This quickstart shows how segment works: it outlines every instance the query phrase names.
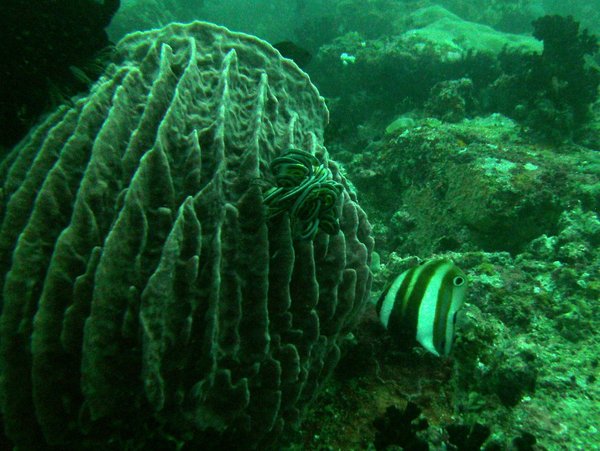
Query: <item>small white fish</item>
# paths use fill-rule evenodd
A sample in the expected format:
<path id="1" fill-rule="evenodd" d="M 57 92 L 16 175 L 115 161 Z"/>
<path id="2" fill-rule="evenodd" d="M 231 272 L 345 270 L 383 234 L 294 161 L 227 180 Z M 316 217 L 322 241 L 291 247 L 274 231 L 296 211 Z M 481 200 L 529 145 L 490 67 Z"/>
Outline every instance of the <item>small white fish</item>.
<path id="1" fill-rule="evenodd" d="M 438 356 L 446 356 L 450 353 L 454 339 L 456 314 L 464 303 L 466 293 L 467 279 L 463 271 L 452 262 L 445 259 L 437 259 L 423 263 L 400 274 L 382 293 L 376 305 L 377 313 L 383 325 L 391 335 L 403 340 L 407 337 L 420 343 L 425 349 Z"/>

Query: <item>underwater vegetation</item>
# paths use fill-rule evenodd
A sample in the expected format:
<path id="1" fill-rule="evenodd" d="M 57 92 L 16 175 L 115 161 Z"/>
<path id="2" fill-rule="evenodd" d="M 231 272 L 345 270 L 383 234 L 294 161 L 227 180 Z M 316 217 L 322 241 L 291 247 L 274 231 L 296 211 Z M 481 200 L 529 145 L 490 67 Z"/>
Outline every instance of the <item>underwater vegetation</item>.
<path id="1" fill-rule="evenodd" d="M 534 31 L 533 35 L 544 43 L 542 54 L 521 54 L 508 50 L 501 53 L 499 59 L 503 74 L 497 80 L 491 91 L 497 101 L 492 101 L 490 106 L 520 121 L 554 143 L 573 138 L 577 129 L 583 126 L 590 117 L 590 106 L 596 100 L 598 88 L 600 84 L 600 70 L 595 66 L 591 67 L 586 64 L 586 56 L 593 56 L 600 48 L 597 37 L 586 30 L 580 31 L 579 23 L 570 16 L 566 17 L 554 15 L 542 17 L 533 22 Z"/>
<path id="2" fill-rule="evenodd" d="M 328 138 L 359 150 L 378 137 L 366 132 L 361 136 L 360 130 L 381 127 L 381 123 L 408 112 L 419 112 L 455 122 L 464 118 L 500 112 L 516 120 L 540 139 L 555 143 L 582 138 L 579 133 L 590 119 L 590 109 L 596 97 L 600 78 L 599 68 L 587 60 L 598 51 L 597 37 L 586 30 L 580 30 L 579 23 L 571 17 L 545 16 L 534 21 L 534 38 L 499 32 L 483 25 L 465 21 L 440 7 L 429 7 L 414 13 L 412 21 L 419 26 L 399 34 L 368 40 L 356 33 L 349 33 L 322 47 L 310 73 L 323 94 L 330 98 L 332 109 L 332 125 L 328 130 Z M 345 53 L 354 56 L 354 64 L 341 65 L 340 56 Z"/>
<path id="3" fill-rule="evenodd" d="M 22 138 L 44 112 L 48 112 L 76 93 L 85 91 L 102 72 L 106 64 L 109 41 L 105 30 L 120 5 L 120 0 L 95 1 L 91 0 L 69 1 L 34 0 L 3 0 L 0 6 L 0 57 L 2 68 L 0 74 L 0 146 L 12 146 Z"/>

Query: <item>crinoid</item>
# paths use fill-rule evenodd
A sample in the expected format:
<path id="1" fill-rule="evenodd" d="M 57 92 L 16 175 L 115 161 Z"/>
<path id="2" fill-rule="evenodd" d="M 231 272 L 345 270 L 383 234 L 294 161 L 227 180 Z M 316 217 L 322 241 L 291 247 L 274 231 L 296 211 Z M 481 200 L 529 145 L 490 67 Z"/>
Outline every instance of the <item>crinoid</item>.
<path id="1" fill-rule="evenodd" d="M 318 159 L 310 153 L 299 149 L 291 148 L 281 156 L 274 159 L 271 163 L 270 168 L 275 180 L 275 185 L 266 191 L 264 195 L 264 200 L 269 209 L 269 219 L 274 218 L 286 212 L 289 213 L 294 235 L 301 239 L 313 239 L 319 228 L 329 234 L 335 234 L 339 231 L 338 214 L 335 206 L 343 188 L 341 184 L 333 180 L 333 176 L 331 170 L 320 163 Z"/>

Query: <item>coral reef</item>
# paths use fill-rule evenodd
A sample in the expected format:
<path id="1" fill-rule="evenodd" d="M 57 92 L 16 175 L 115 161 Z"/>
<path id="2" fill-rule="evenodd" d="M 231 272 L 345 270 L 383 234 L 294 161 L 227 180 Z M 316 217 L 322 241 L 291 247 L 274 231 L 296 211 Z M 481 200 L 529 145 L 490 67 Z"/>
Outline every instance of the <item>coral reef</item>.
<path id="1" fill-rule="evenodd" d="M 328 130 L 328 138 L 358 151 L 380 136 L 378 132 L 395 117 L 409 112 L 424 116 L 431 115 L 450 121 L 499 112 L 516 120 L 539 140 L 555 143 L 576 139 L 576 141 L 595 140 L 596 129 L 585 127 L 593 118 L 589 113 L 596 98 L 600 79 L 600 70 L 587 58 L 597 53 L 596 37 L 585 30 L 571 17 L 545 16 L 534 22 L 534 37 L 503 33 L 483 25 L 463 20 L 439 6 L 419 9 L 406 18 L 405 27 L 413 27 L 396 34 L 369 40 L 355 32 L 339 37 L 330 44 L 322 46 L 311 68 L 311 76 L 323 94 L 331 98 L 332 126 Z M 344 64 L 343 54 L 352 55 L 354 64 Z"/>
<path id="2" fill-rule="evenodd" d="M 596 36 L 579 30 L 579 24 L 570 17 L 554 16 L 543 16 L 534 22 L 534 36 L 544 43 L 542 55 L 517 53 L 507 49 L 499 57 L 503 74 L 495 81 L 490 90 L 491 101 L 489 106 L 522 122 L 552 142 L 559 142 L 573 138 L 575 132 L 584 125 L 590 117 L 590 107 L 597 97 L 597 91 L 600 84 L 600 71 L 597 67 L 586 64 L 586 56 L 596 54 L 599 48 Z"/>
<path id="3" fill-rule="evenodd" d="M 374 299 L 390 280 L 420 261 L 414 255 L 450 258 L 467 273 L 470 294 L 457 322 L 457 338 L 450 361 L 438 361 L 417 348 L 408 352 L 384 335 L 372 310 L 368 310 L 357 332 L 353 351 L 339 365 L 329 392 L 312 410 L 317 418 L 305 425 L 302 446 L 375 447 L 377 429 L 366 420 L 381 417 L 390 404 L 400 409 L 409 402 L 417 404 L 429 426 L 418 434 L 433 449 L 453 449 L 475 441 L 486 449 L 588 449 L 600 439 L 598 431 L 588 420 L 600 414 L 596 400 L 600 396 L 597 376 L 599 344 L 597 333 L 599 317 L 600 231 L 597 151 L 570 144 L 549 148 L 526 140 L 516 122 L 498 115 L 450 124 L 434 120 L 402 117 L 388 133 L 361 153 L 338 151 L 336 155 L 355 185 L 372 221 L 382 262 L 374 267 Z M 345 431 L 357 431 L 342 441 L 341 422 Z M 315 432 L 314 425 L 321 425 L 321 433 Z"/>
<path id="4" fill-rule="evenodd" d="M 490 14 L 486 23 L 496 25 L 504 21 L 523 31 L 524 26 L 515 26 L 513 19 L 519 16 L 528 23 L 545 10 L 520 0 L 486 6 L 478 3 L 462 8 L 450 1 L 444 3 L 467 15 L 461 17 L 439 5 L 422 4 L 420 8 L 387 0 L 364 2 L 347 0 L 320 7 L 309 2 L 296 17 L 290 9 L 275 3 L 269 10 L 267 16 L 255 17 L 255 10 L 239 16 L 222 11 L 222 6 L 208 4 L 199 9 L 199 16 L 222 23 L 229 23 L 236 28 L 272 40 L 299 40 L 302 47 L 317 54 L 307 69 L 321 92 L 329 98 L 332 109 L 332 126 L 328 130 L 329 137 L 344 144 L 353 143 L 356 151 L 378 136 L 369 128 L 379 128 L 392 117 L 414 110 L 452 121 L 481 114 L 500 112 L 513 118 L 543 139 L 558 142 L 574 138 L 587 139 L 579 132 L 590 118 L 588 111 L 595 98 L 600 75 L 596 67 L 586 63 L 586 57 L 595 55 L 597 46 L 594 34 L 579 30 L 579 23 L 570 17 L 546 16 L 538 18 L 533 24 L 533 36 L 504 32 L 474 20 Z M 470 80 L 472 87 L 466 106 L 457 105 L 465 96 L 452 95 L 432 106 L 429 92 L 440 90 L 440 84 L 465 84 Z M 165 8 L 152 2 L 143 6 L 133 2 L 127 6 L 138 14 L 146 8 L 161 10 L 156 14 L 146 14 L 147 20 L 171 13 L 181 20 L 177 13 L 181 8 L 176 0 L 171 8 Z M 136 16 L 128 11 L 120 16 L 124 22 Z M 267 19 L 279 12 L 277 18 Z M 586 136 L 595 136 L 592 130 Z"/>
<path id="5" fill-rule="evenodd" d="M 341 361 L 324 395 L 311 409 L 311 419 L 303 425 L 302 435 L 290 449 L 303 449 L 329 446 L 334 449 L 373 449 L 381 438 L 382 425 L 390 424 L 385 410 L 392 404 L 396 413 L 409 403 L 415 404 L 420 411 L 419 419 L 388 430 L 425 441 L 430 449 L 542 450 L 547 449 L 590 449 L 598 442 L 598 430 L 588 421 L 600 413 L 596 400 L 600 394 L 597 379 L 599 342 L 593 331 L 599 326 L 597 277 L 593 277 L 600 269 L 600 254 L 597 250 L 584 261 L 570 264 L 556 260 L 556 254 L 539 254 L 526 250 L 513 258 L 507 253 L 464 252 L 445 254 L 467 271 L 470 287 L 469 305 L 464 309 L 458 324 L 458 336 L 451 360 L 442 361 L 417 348 L 408 352 L 388 338 L 378 325 L 374 312 L 369 309 L 356 332 L 356 341 L 350 353 Z M 414 257 L 401 258 L 393 252 L 375 278 L 377 286 L 416 263 Z M 595 240 L 595 230 L 600 222 L 594 214 L 579 231 L 570 233 L 568 241 L 572 246 L 588 248 Z M 591 214 L 576 210 L 564 213 L 578 222 Z M 565 330 L 583 330 L 575 336 L 564 334 Z M 388 419 L 375 425 L 368 422 L 381 417 Z M 560 236 L 570 226 L 561 221 Z M 575 319 L 574 323 L 564 322 L 566 317 Z M 417 424 L 428 424 L 425 428 L 416 429 Z"/>
<path id="6" fill-rule="evenodd" d="M 425 112 L 432 117 L 436 117 L 445 122 L 458 122 L 466 118 L 467 111 L 472 111 L 473 107 L 468 104 L 473 102 L 472 95 L 473 84 L 471 80 L 466 78 L 462 78 L 457 80 L 443 81 L 438 83 L 432 87 L 430 96 L 425 105 Z"/>
<path id="7" fill-rule="evenodd" d="M 131 34 L 116 46 L 117 60 L 86 97 L 57 110 L 10 153 L 0 167 L 2 186 L 0 242 L 0 271 L 2 275 L 2 315 L 0 319 L 0 397 L 6 433 L 19 449 L 43 449 L 46 443 L 59 449 L 209 449 L 237 445 L 266 448 L 284 431 L 294 428 L 339 360 L 344 339 L 365 307 L 371 283 L 370 256 L 373 245 L 369 224 L 346 181 L 322 144 L 328 113 L 323 100 L 306 75 L 264 41 L 208 24 L 198 22 Z M 261 181 L 271 178 L 269 165 L 288 148 L 300 148 L 317 158 L 339 191 L 333 207 L 340 227 L 334 234 L 317 233 L 313 240 L 293 240 L 288 213 L 269 221 Z"/>
<path id="8" fill-rule="evenodd" d="M 453 358 L 447 362 L 435 362 L 418 350 L 405 354 L 378 329 L 370 311 L 355 334 L 357 342 L 348 362 L 343 360 L 328 391 L 311 412 L 318 417 L 303 425 L 303 434 L 292 441 L 301 447 L 374 448 L 378 431 L 370 422 L 383 417 L 390 404 L 401 410 L 409 401 L 417 405 L 430 426 L 418 433 L 431 449 L 559 449 L 588 449 L 600 440 L 597 429 L 586 420 L 599 415 L 597 377 L 598 279 L 600 261 L 598 231 L 600 205 L 597 146 L 598 114 L 596 70 L 590 62 L 596 39 L 570 18 L 546 17 L 536 23 L 538 43 L 515 49 L 484 46 L 477 52 L 469 51 L 471 39 L 449 39 L 450 30 L 469 27 L 436 27 L 435 22 L 458 20 L 440 8 L 429 8 L 411 16 L 413 33 L 370 40 L 351 32 L 321 49 L 313 66 L 314 78 L 329 98 L 333 120 L 328 132 L 329 146 L 353 182 L 372 223 L 377 241 L 374 287 L 377 294 L 392 279 L 418 262 L 414 255 L 451 258 L 469 277 L 470 293 L 459 323 Z M 352 55 L 353 63 L 344 65 L 343 54 Z"/>
<path id="9" fill-rule="evenodd" d="M 541 43 L 532 37 L 502 33 L 476 23 L 465 21 L 438 6 L 419 9 L 405 18 L 406 28 L 396 34 L 369 40 L 354 32 L 347 33 L 330 44 L 322 46 L 312 64 L 309 73 L 322 93 L 329 98 L 332 114 L 332 125 L 327 129 L 329 139 L 357 151 L 367 146 L 369 142 L 378 138 L 377 130 L 383 128 L 394 117 L 407 112 L 425 110 L 432 90 L 438 83 L 465 84 L 469 79 L 472 86 L 468 101 L 460 115 L 470 117 L 482 110 L 490 112 L 487 89 L 501 74 L 497 55 L 505 48 L 518 52 L 536 52 L 542 49 Z M 453 101 L 436 104 L 436 115 L 459 117 L 452 110 L 458 109 Z M 345 52 L 355 57 L 355 63 L 344 65 L 341 57 Z M 376 129 L 371 133 L 360 134 L 363 129 Z M 449 111 L 441 110 L 443 106 L 449 107 Z"/>
<path id="10" fill-rule="evenodd" d="M 580 202 L 587 212 L 600 208 L 596 194 L 597 184 L 595 151 L 578 146 L 568 145 L 559 150 L 526 143 L 519 135 L 520 129 L 516 123 L 499 115 L 448 124 L 432 119 L 416 120 L 411 128 L 397 130 L 371 145 L 360 154 L 337 152 L 338 159 L 344 162 L 353 182 L 365 200 L 371 220 L 374 225 L 380 252 L 386 258 L 386 249 L 396 250 L 399 254 L 420 255 L 451 251 L 472 251 L 476 250 L 522 252 L 531 240 L 543 234 L 553 235 L 558 230 L 561 213 L 570 206 Z"/>
<path id="11" fill-rule="evenodd" d="M 600 299 L 600 134 L 599 9 L 592 3 L 549 0 L 266 1 L 263 8 L 248 0 L 131 0 L 119 11 L 110 30 L 115 34 L 200 17 L 276 42 L 289 40 L 314 58 L 301 70 L 261 40 L 201 23 L 130 35 L 117 48 L 117 60 L 88 97 L 56 111 L 0 164 L 0 269 L 4 309 L 0 318 L 0 400 L 8 436 L 21 449 L 154 449 L 350 449 L 513 450 L 596 449 L 600 434 L 592 419 L 600 417 L 599 355 Z M 456 320 L 456 340 L 449 358 L 439 358 L 385 333 L 372 303 L 392 279 L 428 259 L 451 259 L 468 277 L 469 292 Z M 13 446 L 0 435 L 0 449 Z"/>

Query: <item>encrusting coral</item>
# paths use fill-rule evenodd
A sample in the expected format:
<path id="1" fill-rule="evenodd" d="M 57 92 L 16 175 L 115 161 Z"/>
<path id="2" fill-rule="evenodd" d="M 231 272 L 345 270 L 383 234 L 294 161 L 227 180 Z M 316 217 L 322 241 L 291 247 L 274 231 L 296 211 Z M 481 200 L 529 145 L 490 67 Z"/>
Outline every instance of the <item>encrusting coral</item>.
<path id="1" fill-rule="evenodd" d="M 1 305 L 0 330 L 0 398 L 6 433 L 19 449 L 42 449 L 48 444 L 64 449 L 176 449 L 187 446 L 209 449 L 233 443 L 265 448 L 284 431 L 300 423 L 305 410 L 339 360 L 341 344 L 367 302 L 371 281 L 369 266 L 373 243 L 370 227 L 349 186 L 321 143 L 329 112 L 307 75 L 264 41 L 208 24 L 198 22 L 131 34 L 117 45 L 117 60 L 86 97 L 55 112 L 11 152 L 0 167 L 2 186 L 0 240 Z M 304 223 L 312 240 L 294 240 L 291 215 L 283 213 L 272 222 L 258 180 L 270 178 L 269 167 L 287 148 L 304 149 L 312 170 L 324 171 L 331 196 L 324 233 L 314 233 L 314 220 Z M 332 226 L 339 216 L 339 232 Z"/>

